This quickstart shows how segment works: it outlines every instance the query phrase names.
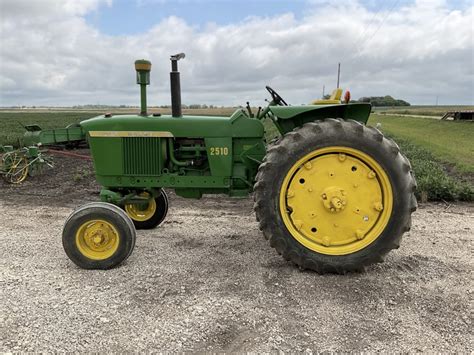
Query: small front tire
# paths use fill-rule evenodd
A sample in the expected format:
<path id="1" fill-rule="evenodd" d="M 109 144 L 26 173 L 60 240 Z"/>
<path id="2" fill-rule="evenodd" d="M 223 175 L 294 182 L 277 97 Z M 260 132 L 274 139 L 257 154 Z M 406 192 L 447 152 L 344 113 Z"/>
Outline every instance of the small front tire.
<path id="1" fill-rule="evenodd" d="M 63 229 L 62 240 L 64 249 L 68 257 L 78 266 L 85 269 L 110 269 L 116 267 L 128 258 L 132 252 L 135 246 L 136 234 L 134 226 L 131 220 L 124 211 L 112 204 L 100 202 L 94 202 L 82 206 L 75 210 L 67 219 Z"/>
<path id="2" fill-rule="evenodd" d="M 124 209 L 127 214 L 131 219 L 136 229 L 153 229 L 163 222 L 168 212 L 169 201 L 165 191 L 160 188 L 160 194 L 144 206 L 140 206 L 139 204 L 125 204 Z M 139 195 L 147 197 L 149 196 L 149 192 L 143 192 Z"/>

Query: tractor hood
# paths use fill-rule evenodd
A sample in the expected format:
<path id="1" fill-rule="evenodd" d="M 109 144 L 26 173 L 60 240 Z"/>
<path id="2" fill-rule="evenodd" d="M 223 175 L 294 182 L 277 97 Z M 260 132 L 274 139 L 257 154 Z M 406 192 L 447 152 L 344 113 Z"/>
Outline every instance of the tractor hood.
<path id="1" fill-rule="evenodd" d="M 253 137 L 258 138 L 263 136 L 265 130 L 260 120 L 248 118 L 242 110 L 238 108 L 231 117 L 211 116 L 195 116 L 187 115 L 179 117 L 175 117 L 168 115 L 155 116 L 151 115 L 144 116 L 140 115 L 123 115 L 99 116 L 81 122 L 81 126 L 84 131 L 94 134 L 107 135 L 108 137 L 125 135 L 129 132 L 159 132 L 171 137 Z"/>

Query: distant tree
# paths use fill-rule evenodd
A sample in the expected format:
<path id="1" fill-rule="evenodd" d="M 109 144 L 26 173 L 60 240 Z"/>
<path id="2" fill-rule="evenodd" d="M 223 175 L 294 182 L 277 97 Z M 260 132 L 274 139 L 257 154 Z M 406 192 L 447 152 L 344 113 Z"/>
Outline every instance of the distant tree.
<path id="1" fill-rule="evenodd" d="M 411 106 L 409 105 L 411 104 L 406 101 L 399 99 L 395 99 L 391 96 L 389 95 L 385 95 L 387 96 L 380 96 L 362 97 L 357 101 L 362 102 L 366 102 L 370 103 L 374 106 Z"/>

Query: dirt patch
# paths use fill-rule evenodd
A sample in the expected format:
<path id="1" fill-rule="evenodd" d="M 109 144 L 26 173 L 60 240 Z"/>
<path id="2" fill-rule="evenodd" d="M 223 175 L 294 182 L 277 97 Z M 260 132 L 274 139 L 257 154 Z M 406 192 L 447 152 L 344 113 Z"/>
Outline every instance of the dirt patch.
<path id="1" fill-rule="evenodd" d="M 283 260 L 265 241 L 258 229 L 250 199 L 233 199 L 217 196 L 197 200 L 185 200 L 170 193 L 170 211 L 164 223 L 155 230 L 139 231 L 135 251 L 124 265 L 110 271 L 87 271 L 74 267 L 61 248 L 61 232 L 64 221 L 73 208 L 87 201 L 98 200 L 98 188 L 91 175 L 75 178 L 76 170 L 91 169 L 90 162 L 56 158 L 56 168 L 17 187 L 0 186 L 0 351 L 41 351 L 134 352 L 160 350 L 179 351 L 257 351 L 381 351 L 472 352 L 472 292 L 474 204 L 426 204 L 415 213 L 413 229 L 405 235 L 400 249 L 389 254 L 384 263 L 375 265 L 363 273 L 324 276 L 300 270 Z"/>
<path id="2" fill-rule="evenodd" d="M 39 174 L 35 176 L 29 176 L 21 185 L 14 185 L 6 183 L 3 179 L 0 179 L 0 198 L 9 201 L 17 201 L 27 205 L 44 205 L 45 201 L 50 202 L 54 201 L 54 205 L 63 206 L 68 206 L 72 204 L 80 204 L 89 200 L 96 201 L 101 187 L 95 182 L 93 165 L 92 161 L 82 159 L 50 154 L 53 158 L 54 167 L 50 168 L 44 165 L 43 171 Z M 90 153 L 88 149 L 73 150 L 75 154 L 89 157 Z"/>

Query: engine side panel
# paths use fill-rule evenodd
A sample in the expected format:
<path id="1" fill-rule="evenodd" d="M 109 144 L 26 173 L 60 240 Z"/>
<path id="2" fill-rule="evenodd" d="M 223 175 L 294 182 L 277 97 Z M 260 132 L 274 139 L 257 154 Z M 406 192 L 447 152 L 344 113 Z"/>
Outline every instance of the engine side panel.
<path id="1" fill-rule="evenodd" d="M 204 193 L 225 193 L 242 197 L 252 191 L 254 177 L 265 152 L 263 137 L 264 132 L 262 123 L 245 115 L 241 110 L 237 110 L 231 117 L 156 117 L 128 116 L 98 117 L 82 122 L 81 126 L 87 133 L 93 157 L 98 182 L 103 186 L 113 191 L 145 189 L 151 189 L 160 187 L 174 188 L 177 194 L 187 197 L 199 197 Z"/>

